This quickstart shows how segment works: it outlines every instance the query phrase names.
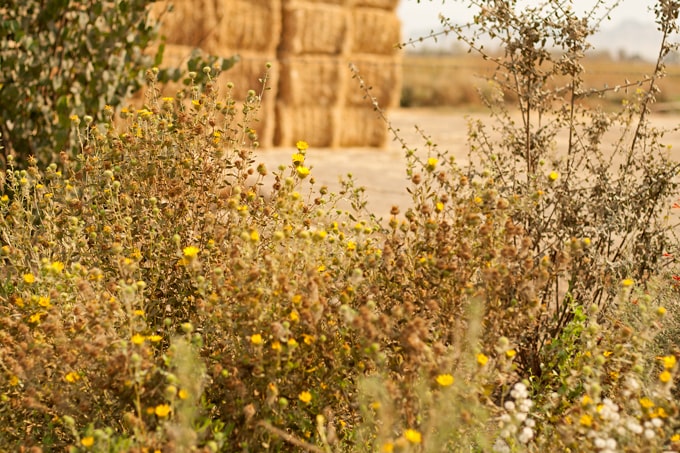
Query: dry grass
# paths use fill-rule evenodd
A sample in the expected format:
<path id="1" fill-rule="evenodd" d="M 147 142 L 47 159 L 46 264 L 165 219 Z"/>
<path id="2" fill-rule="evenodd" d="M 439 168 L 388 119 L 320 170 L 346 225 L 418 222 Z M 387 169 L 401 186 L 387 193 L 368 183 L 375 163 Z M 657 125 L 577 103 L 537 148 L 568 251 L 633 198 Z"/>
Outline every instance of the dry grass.
<path id="1" fill-rule="evenodd" d="M 403 60 L 402 106 L 444 106 L 481 105 L 479 90 L 486 91 L 486 77 L 493 75 L 494 63 L 469 54 L 451 55 L 438 55 L 406 53 Z M 585 59 L 584 86 L 589 89 L 600 89 L 626 84 L 626 82 L 640 80 L 654 71 L 653 63 L 641 61 L 616 61 L 606 57 L 592 57 Z M 659 83 L 661 91 L 657 97 L 658 102 L 657 109 L 670 110 L 678 109 L 671 104 L 680 100 L 680 85 L 677 80 L 680 76 L 680 65 L 669 65 L 667 69 L 667 77 Z M 625 89 L 617 93 L 609 93 L 604 99 L 603 103 L 618 103 L 625 95 Z M 555 86 L 562 81 L 557 80 Z M 590 103 L 598 101 L 590 99 Z"/>

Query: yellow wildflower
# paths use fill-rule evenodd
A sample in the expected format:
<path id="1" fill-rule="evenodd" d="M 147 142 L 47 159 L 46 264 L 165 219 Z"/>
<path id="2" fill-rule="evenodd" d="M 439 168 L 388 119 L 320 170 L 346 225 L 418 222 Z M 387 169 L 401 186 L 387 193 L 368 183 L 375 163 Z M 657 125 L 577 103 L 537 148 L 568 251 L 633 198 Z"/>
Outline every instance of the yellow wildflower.
<path id="1" fill-rule="evenodd" d="M 154 410 L 154 412 L 158 417 L 163 418 L 167 417 L 170 413 L 172 410 L 170 406 L 166 404 L 160 404 L 162 405 L 157 405 Z"/>
<path id="2" fill-rule="evenodd" d="M 280 351 L 282 349 L 281 345 L 279 341 L 273 341 L 271 345 L 272 350 L 276 351 Z"/>
<path id="3" fill-rule="evenodd" d="M 488 362 L 489 358 L 485 355 L 482 353 L 480 353 L 476 355 L 477 363 L 481 366 L 485 366 Z"/>
<path id="4" fill-rule="evenodd" d="M 139 334 L 134 334 L 131 339 L 131 342 L 136 345 L 140 345 L 144 343 L 145 339 L 145 337 Z"/>
<path id="5" fill-rule="evenodd" d="M 669 371 L 665 370 L 659 376 L 659 380 L 663 383 L 669 383 L 672 379 L 672 375 Z"/>
<path id="6" fill-rule="evenodd" d="M 413 444 L 420 444 L 422 441 L 422 436 L 420 432 L 416 430 L 411 429 L 407 429 L 404 433 L 404 438 L 409 442 Z"/>
<path id="7" fill-rule="evenodd" d="M 580 418 L 580 420 L 579 421 L 582 426 L 590 427 L 591 426 L 593 421 L 593 417 L 589 414 L 583 414 Z"/>
<path id="8" fill-rule="evenodd" d="M 293 322 L 295 322 L 299 321 L 299 313 L 296 311 L 298 310 L 292 310 L 289 315 L 289 319 Z"/>
<path id="9" fill-rule="evenodd" d="M 559 177 L 559 173 L 555 171 L 551 171 L 548 176 L 548 179 L 552 182 L 556 181 Z"/>
<path id="10" fill-rule="evenodd" d="M 188 258 L 193 258 L 197 256 L 197 255 L 200 251 L 201 250 L 194 246 L 188 246 L 183 249 L 183 255 Z"/>
<path id="11" fill-rule="evenodd" d="M 447 387 L 453 384 L 454 382 L 454 377 L 450 374 L 441 374 L 436 377 L 436 381 L 439 385 L 443 387 Z"/>
<path id="12" fill-rule="evenodd" d="M 512 359 L 513 358 L 516 356 L 516 351 L 514 349 L 510 349 L 505 352 L 505 353 L 507 357 Z"/>
<path id="13" fill-rule="evenodd" d="M 81 444 L 82 446 L 87 448 L 93 446 L 95 441 L 93 436 L 87 436 L 81 439 Z"/>
<path id="14" fill-rule="evenodd" d="M 394 444 L 391 442 L 387 442 L 383 444 L 381 448 L 382 453 L 392 453 L 394 450 Z"/>
<path id="15" fill-rule="evenodd" d="M 300 151 L 306 151 L 309 147 L 308 143 L 304 141 L 298 141 L 296 144 L 296 148 Z"/>
<path id="16" fill-rule="evenodd" d="M 668 370 L 674 368 L 676 364 L 676 357 L 673 355 L 667 355 L 669 356 L 660 357 L 660 360 L 662 360 L 664 367 L 664 369 Z"/>
<path id="17" fill-rule="evenodd" d="M 307 177 L 310 173 L 310 169 L 307 167 L 301 165 L 296 168 L 296 170 L 297 174 L 300 179 L 303 179 Z"/>
<path id="18" fill-rule="evenodd" d="M 31 284 L 35 282 L 35 277 L 33 274 L 29 273 L 23 275 L 23 279 L 25 283 Z"/>
<path id="19" fill-rule="evenodd" d="M 629 287 L 633 285 L 634 284 L 634 280 L 629 278 L 628 279 L 624 279 L 621 283 L 621 286 L 625 287 Z"/>
<path id="20" fill-rule="evenodd" d="M 250 342 L 255 345 L 259 345 L 263 343 L 263 339 L 261 335 L 259 334 L 252 334 L 250 338 Z"/>
<path id="21" fill-rule="evenodd" d="M 81 376 L 77 373 L 73 371 L 71 371 L 64 376 L 64 380 L 69 383 L 73 383 L 81 379 Z"/>
<path id="22" fill-rule="evenodd" d="M 435 169 L 438 162 L 438 159 L 434 158 L 435 157 L 431 157 L 427 159 L 426 168 L 428 171 L 432 171 Z"/>
<path id="23" fill-rule="evenodd" d="M 182 400 L 186 400 L 188 397 L 189 396 L 187 391 L 184 389 L 180 389 L 178 393 L 178 397 Z"/>
<path id="24" fill-rule="evenodd" d="M 292 162 L 296 167 L 303 164 L 305 156 L 303 154 L 299 153 L 294 153 L 292 156 Z"/>
<path id="25" fill-rule="evenodd" d="M 58 273 L 62 272 L 64 268 L 64 263 L 59 261 L 56 261 L 51 263 L 50 268 L 53 272 Z"/>
<path id="26" fill-rule="evenodd" d="M 162 336 L 155 334 L 148 337 L 148 338 L 151 342 L 156 343 L 160 342 L 162 340 Z"/>
<path id="27" fill-rule="evenodd" d="M 651 408 L 655 406 L 655 403 L 650 399 L 646 397 L 644 397 L 640 399 L 639 402 L 642 407 L 647 409 Z"/>
<path id="28" fill-rule="evenodd" d="M 310 403 L 312 399 L 312 395 L 310 392 L 306 391 L 302 391 L 298 396 L 298 399 L 301 401 L 306 404 Z"/>
<path id="29" fill-rule="evenodd" d="M 50 296 L 40 296 L 38 300 L 38 305 L 39 305 L 44 308 L 50 308 L 51 306 Z"/>

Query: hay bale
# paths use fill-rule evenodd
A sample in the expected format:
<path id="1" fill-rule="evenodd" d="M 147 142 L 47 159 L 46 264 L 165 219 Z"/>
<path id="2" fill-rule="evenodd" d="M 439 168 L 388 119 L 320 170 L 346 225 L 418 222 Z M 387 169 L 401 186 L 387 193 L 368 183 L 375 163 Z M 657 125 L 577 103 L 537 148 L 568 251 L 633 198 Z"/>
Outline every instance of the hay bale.
<path id="1" fill-rule="evenodd" d="M 339 54 L 345 51 L 347 38 L 347 25 L 349 18 L 349 13 L 347 8 L 337 5 L 294 1 L 284 3 L 282 21 L 282 40 L 278 51 L 290 54 Z"/>
<path id="2" fill-rule="evenodd" d="M 294 146 L 297 141 L 302 140 L 306 141 L 313 147 L 335 147 L 336 143 L 334 132 L 337 128 L 339 108 L 333 107 L 311 105 L 307 106 L 290 106 L 283 102 L 278 102 L 276 106 L 276 118 L 277 122 L 274 142 L 276 146 Z"/>
<path id="3" fill-rule="evenodd" d="M 353 64 L 357 69 L 366 86 L 370 88 L 370 95 L 375 97 L 381 107 L 386 108 L 398 106 L 401 94 L 402 76 L 401 58 L 400 54 L 387 56 L 377 55 L 358 54 L 348 57 L 349 62 Z M 365 92 L 361 88 L 357 79 L 351 79 L 348 84 L 346 91 L 345 104 L 353 106 L 363 106 L 370 105 L 371 101 L 366 98 Z"/>
<path id="4" fill-rule="evenodd" d="M 362 7 L 352 8 L 349 30 L 349 53 L 354 54 L 358 53 L 369 54 L 394 54 L 398 52 L 396 46 L 400 41 L 400 21 L 395 13 L 374 8 Z"/>
<path id="5" fill-rule="evenodd" d="M 209 32 L 202 47 L 209 53 L 219 55 L 225 52 L 255 51 L 270 54 L 275 53 L 281 38 L 281 0 L 215 0 L 216 9 L 220 18 L 219 25 Z"/>
<path id="6" fill-rule="evenodd" d="M 400 2 L 400 0 L 350 0 L 350 5 L 358 7 L 370 7 L 383 9 L 392 11 L 396 9 Z"/>
<path id="7" fill-rule="evenodd" d="M 388 137 L 388 131 L 386 123 L 378 116 L 378 113 L 369 107 L 345 107 L 339 113 L 339 121 L 337 129 L 337 142 L 340 147 L 378 147 L 382 148 L 386 145 Z"/>
<path id="8" fill-rule="evenodd" d="M 278 96 L 279 100 L 292 106 L 312 105 L 325 106 L 338 105 L 343 99 L 347 69 L 343 62 L 340 58 L 332 56 L 307 56 L 279 55 L 280 68 L 279 91 Z"/>
<path id="9" fill-rule="evenodd" d="M 172 1 L 160 1 L 152 4 L 150 12 L 151 17 L 161 22 L 160 33 L 165 36 L 167 44 L 176 44 L 194 47 L 200 47 L 211 33 L 219 26 L 221 16 L 213 0 L 176 0 Z M 163 13 L 171 5 L 172 11 Z"/>

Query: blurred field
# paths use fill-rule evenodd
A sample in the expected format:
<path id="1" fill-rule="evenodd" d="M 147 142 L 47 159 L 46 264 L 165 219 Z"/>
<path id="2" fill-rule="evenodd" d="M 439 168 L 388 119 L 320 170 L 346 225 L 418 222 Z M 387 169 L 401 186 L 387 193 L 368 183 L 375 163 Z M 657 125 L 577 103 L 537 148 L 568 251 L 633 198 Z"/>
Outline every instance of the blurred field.
<path id="1" fill-rule="evenodd" d="M 487 83 L 485 77 L 492 76 L 494 67 L 492 62 L 482 59 L 475 55 L 464 54 L 456 55 L 436 55 L 405 53 L 403 63 L 403 84 L 401 102 L 402 107 L 447 106 L 458 107 L 462 106 L 473 107 L 480 104 L 479 90 L 484 91 Z M 585 89 L 602 89 L 640 80 L 654 71 L 654 63 L 634 60 L 626 61 L 613 60 L 604 56 L 584 59 L 585 75 Z M 657 110 L 680 110 L 680 65 L 668 65 L 667 76 L 659 82 L 661 91 L 657 97 Z M 611 92 L 602 99 L 591 99 L 591 103 L 618 104 L 626 95 L 625 89 L 615 93 Z M 565 81 L 555 80 L 555 85 L 563 85 Z M 628 89 L 628 95 L 634 91 L 634 87 Z"/>

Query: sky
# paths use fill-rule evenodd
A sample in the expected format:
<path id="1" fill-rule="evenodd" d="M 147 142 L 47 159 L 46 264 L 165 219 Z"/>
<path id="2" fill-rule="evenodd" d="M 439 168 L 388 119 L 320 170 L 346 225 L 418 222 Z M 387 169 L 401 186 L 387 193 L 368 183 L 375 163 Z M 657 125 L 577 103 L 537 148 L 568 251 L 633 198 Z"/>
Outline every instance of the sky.
<path id="1" fill-rule="evenodd" d="M 438 16 L 441 13 L 450 18 L 455 22 L 467 22 L 472 16 L 472 12 L 467 8 L 465 0 L 420 0 L 420 4 L 415 0 L 402 0 L 397 10 L 402 22 L 403 34 L 405 38 L 412 37 L 413 33 L 426 32 L 439 25 Z M 624 21 L 632 19 L 642 22 L 653 23 L 654 17 L 652 12 L 648 11 L 648 7 L 654 4 L 654 0 L 622 0 L 619 5 L 611 14 L 611 22 L 603 22 L 603 28 L 611 27 Z M 572 4 L 575 11 L 585 11 L 591 9 L 596 4 L 598 0 L 573 0 Z M 535 5 L 543 2 L 535 0 L 519 0 L 518 4 Z M 604 2 L 610 4 L 614 1 L 609 0 Z"/>

